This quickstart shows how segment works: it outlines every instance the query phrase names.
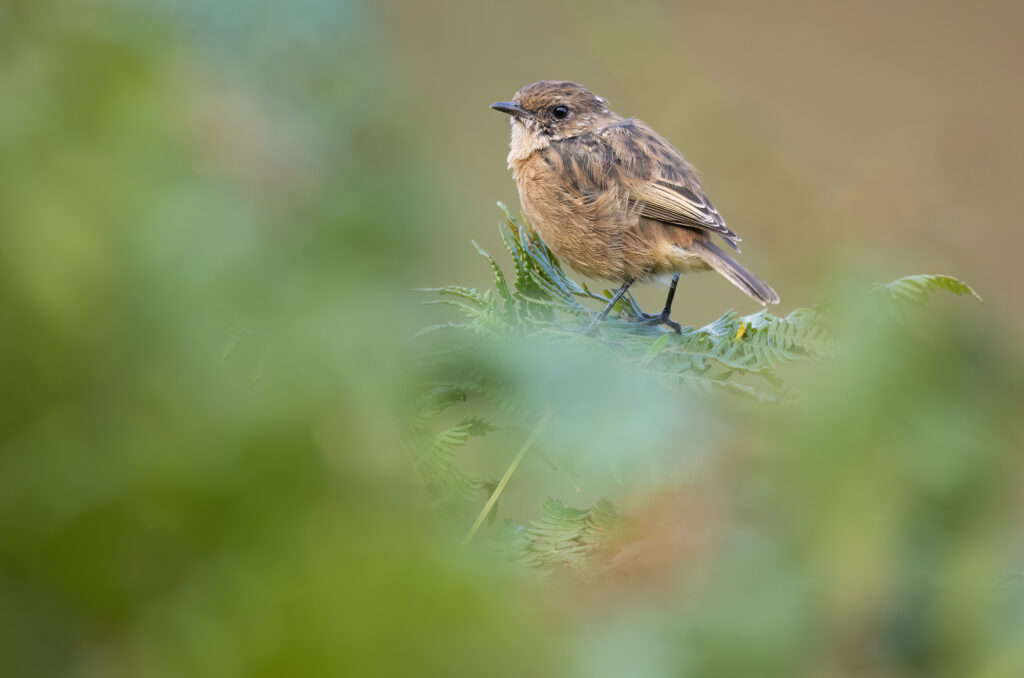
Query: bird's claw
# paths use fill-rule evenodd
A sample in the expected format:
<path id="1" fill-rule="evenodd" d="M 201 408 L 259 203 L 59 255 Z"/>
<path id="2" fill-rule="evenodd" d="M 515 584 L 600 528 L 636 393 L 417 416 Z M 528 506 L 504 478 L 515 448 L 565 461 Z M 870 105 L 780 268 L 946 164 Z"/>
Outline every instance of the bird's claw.
<path id="1" fill-rule="evenodd" d="M 670 319 L 670 315 L 666 310 L 658 314 L 652 314 L 642 313 L 639 318 L 635 321 L 638 324 L 654 326 L 663 325 L 668 327 L 676 333 L 681 335 L 681 325 Z"/>

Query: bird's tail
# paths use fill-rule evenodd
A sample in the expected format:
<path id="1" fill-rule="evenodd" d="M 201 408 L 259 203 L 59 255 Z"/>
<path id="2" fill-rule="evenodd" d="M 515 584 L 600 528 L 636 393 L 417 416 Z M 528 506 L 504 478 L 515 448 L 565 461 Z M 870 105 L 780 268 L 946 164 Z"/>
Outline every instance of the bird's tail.
<path id="1" fill-rule="evenodd" d="M 689 249 L 694 250 L 714 269 L 751 297 L 763 305 L 779 303 L 779 297 L 772 287 L 755 276 L 708 239 L 697 239 L 690 245 Z"/>

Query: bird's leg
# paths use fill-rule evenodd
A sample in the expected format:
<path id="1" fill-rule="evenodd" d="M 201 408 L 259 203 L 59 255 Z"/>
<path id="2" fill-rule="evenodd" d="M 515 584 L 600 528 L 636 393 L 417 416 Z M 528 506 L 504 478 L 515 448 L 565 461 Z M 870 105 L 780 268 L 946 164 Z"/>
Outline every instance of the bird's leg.
<path id="1" fill-rule="evenodd" d="M 676 291 L 678 282 L 680 278 L 680 273 L 677 272 L 673 275 L 667 295 L 665 305 L 662 314 L 667 321 L 670 315 L 672 305 Z"/>
<path id="2" fill-rule="evenodd" d="M 584 333 L 588 334 L 594 331 L 598 326 L 606 317 L 626 292 L 634 281 L 634 278 L 628 278 L 614 294 L 606 306 L 594 320 L 584 329 Z"/>
<path id="3" fill-rule="evenodd" d="M 644 314 L 639 321 L 645 324 L 658 325 L 664 324 L 677 333 L 681 333 L 681 328 L 680 324 L 670 319 L 671 308 L 680 276 L 680 273 L 675 273 L 672 278 L 664 308 L 661 313 L 656 315 L 648 314 Z"/>

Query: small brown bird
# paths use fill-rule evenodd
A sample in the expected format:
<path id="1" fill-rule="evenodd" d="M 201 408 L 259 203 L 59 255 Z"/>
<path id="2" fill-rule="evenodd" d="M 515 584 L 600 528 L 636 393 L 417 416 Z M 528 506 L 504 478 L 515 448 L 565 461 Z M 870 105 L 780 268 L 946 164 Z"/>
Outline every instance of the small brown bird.
<path id="1" fill-rule="evenodd" d="M 608 102 L 580 85 L 565 81 L 540 81 L 518 91 L 512 101 L 492 103 L 492 108 L 510 115 L 512 129 L 508 167 L 513 170 L 524 212 L 549 247 L 576 270 L 588 276 L 620 282 L 621 286 L 587 331 L 595 329 L 634 282 L 673 273 L 665 307 L 659 315 L 644 315 L 644 323 L 666 325 L 679 332 L 680 326 L 669 318 L 679 273 L 714 269 L 762 305 L 780 301 L 774 290 L 735 261 L 711 240 L 715 234 L 738 252 L 738 238 L 703 193 L 696 171 L 675 148 L 640 120 L 625 119 L 609 109 Z"/>

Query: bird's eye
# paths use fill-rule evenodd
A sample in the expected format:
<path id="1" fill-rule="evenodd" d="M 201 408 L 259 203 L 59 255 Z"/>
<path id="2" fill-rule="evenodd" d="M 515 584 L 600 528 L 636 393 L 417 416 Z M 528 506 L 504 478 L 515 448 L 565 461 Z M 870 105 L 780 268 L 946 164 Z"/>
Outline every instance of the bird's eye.
<path id="1" fill-rule="evenodd" d="M 569 108 L 563 105 L 559 105 L 552 109 L 552 115 L 557 119 L 562 119 L 566 118 L 569 113 Z"/>

